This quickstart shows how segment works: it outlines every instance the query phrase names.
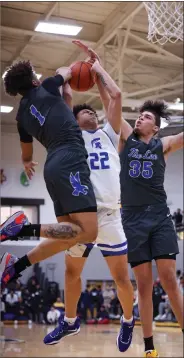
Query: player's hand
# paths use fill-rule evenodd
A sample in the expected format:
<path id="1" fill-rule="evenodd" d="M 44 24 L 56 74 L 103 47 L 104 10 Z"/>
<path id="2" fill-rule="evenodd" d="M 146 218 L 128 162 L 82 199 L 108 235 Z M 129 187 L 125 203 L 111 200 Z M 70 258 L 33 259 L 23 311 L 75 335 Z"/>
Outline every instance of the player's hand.
<path id="1" fill-rule="evenodd" d="M 100 64 L 98 60 L 95 60 L 91 61 L 90 59 L 89 64 L 90 62 L 92 66 L 91 69 L 92 74 L 95 74 L 100 72 L 101 65 Z"/>
<path id="2" fill-rule="evenodd" d="M 35 166 L 39 165 L 38 164 L 38 162 L 37 162 L 29 161 L 31 162 L 26 162 L 22 163 L 24 164 L 24 169 L 26 174 L 31 181 L 33 174 L 34 176 L 35 170 Z"/>
<path id="3" fill-rule="evenodd" d="M 61 67 L 56 70 L 56 75 L 60 74 L 63 78 L 65 83 L 66 82 L 70 79 L 71 79 L 72 75 L 72 72 L 70 67 Z"/>
<path id="4" fill-rule="evenodd" d="M 81 49 L 89 56 L 91 60 L 99 60 L 97 61 L 101 62 L 99 57 L 97 53 L 95 51 L 84 44 L 79 40 L 73 40 L 72 43 L 73 43 L 79 47 Z"/>

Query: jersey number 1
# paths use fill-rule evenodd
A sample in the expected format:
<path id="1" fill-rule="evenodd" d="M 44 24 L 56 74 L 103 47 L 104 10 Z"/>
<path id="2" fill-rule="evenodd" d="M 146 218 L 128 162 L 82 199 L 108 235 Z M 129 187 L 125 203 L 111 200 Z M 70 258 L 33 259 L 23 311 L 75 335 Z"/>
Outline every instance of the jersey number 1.
<path id="1" fill-rule="evenodd" d="M 91 153 L 89 154 L 90 162 L 90 166 L 91 170 L 105 169 L 109 169 L 110 167 L 108 163 L 109 159 L 109 156 L 107 152 L 100 152 L 99 154 L 97 153 Z"/>

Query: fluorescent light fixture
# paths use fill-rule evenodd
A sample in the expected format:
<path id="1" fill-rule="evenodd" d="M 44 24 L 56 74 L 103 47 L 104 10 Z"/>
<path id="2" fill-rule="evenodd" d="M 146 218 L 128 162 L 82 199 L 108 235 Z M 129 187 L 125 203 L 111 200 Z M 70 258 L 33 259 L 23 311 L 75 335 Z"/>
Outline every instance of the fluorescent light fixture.
<path id="1" fill-rule="evenodd" d="M 42 74 L 38 74 L 36 73 L 37 78 L 40 79 L 42 76 Z M 7 72 L 7 71 L 5 71 L 2 76 L 2 78 L 3 80 L 5 76 Z"/>
<path id="2" fill-rule="evenodd" d="M 164 120 L 166 119 L 161 118 L 161 124 L 160 128 L 162 129 L 168 126 L 170 124 Z"/>
<path id="3" fill-rule="evenodd" d="M 13 107 L 9 106 L 0 106 L 0 112 L 5 113 L 10 113 L 13 109 Z"/>
<path id="4" fill-rule="evenodd" d="M 184 107 L 184 103 L 170 103 L 168 107 L 169 109 L 174 110 L 183 111 Z"/>
<path id="5" fill-rule="evenodd" d="M 36 75 L 38 79 L 39 80 L 42 76 L 42 74 L 37 74 L 36 72 Z"/>
<path id="6" fill-rule="evenodd" d="M 39 22 L 35 29 L 35 31 L 49 33 L 65 35 L 75 36 L 81 31 L 82 27 L 71 25 L 67 25 L 55 23 L 45 22 Z"/>

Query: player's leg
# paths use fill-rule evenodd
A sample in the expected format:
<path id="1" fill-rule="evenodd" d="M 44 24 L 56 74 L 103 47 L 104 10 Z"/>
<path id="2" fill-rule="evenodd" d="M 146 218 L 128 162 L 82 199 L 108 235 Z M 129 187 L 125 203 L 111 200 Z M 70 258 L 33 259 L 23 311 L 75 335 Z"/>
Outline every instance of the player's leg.
<path id="1" fill-rule="evenodd" d="M 98 237 L 96 242 L 102 253 L 109 267 L 112 276 L 117 286 L 117 294 L 123 309 L 123 316 L 121 320 L 121 326 L 119 334 L 117 338 L 117 343 L 118 347 L 121 352 L 125 352 L 129 347 L 131 343 L 132 338 L 132 334 L 134 326 L 133 313 L 133 288 L 130 280 L 128 271 L 127 250 L 127 241 L 122 226 L 120 213 L 119 209 L 117 210 L 113 210 L 103 209 L 98 217 L 99 223 L 99 230 Z"/>
<path id="2" fill-rule="evenodd" d="M 156 261 L 157 268 L 159 277 L 162 285 L 165 291 L 168 295 L 172 309 L 179 324 L 182 329 L 184 328 L 184 324 L 183 303 L 183 296 L 176 279 L 176 264 L 175 257 L 170 257 L 166 255 L 165 258 L 162 256 L 157 258 Z"/>
<path id="3" fill-rule="evenodd" d="M 133 304 L 133 287 L 131 282 L 130 279 L 128 271 L 128 264 L 127 255 L 121 255 L 119 256 L 109 256 L 105 257 L 105 259 L 110 270 L 112 276 L 116 284 L 117 288 L 117 295 L 122 307 L 124 319 L 128 321 L 131 320 L 132 322 Z"/>
<path id="4" fill-rule="evenodd" d="M 132 267 L 135 275 L 138 291 L 138 302 L 139 310 L 143 332 L 144 341 L 145 345 L 145 356 L 156 357 L 159 355 L 154 348 L 152 327 L 153 313 L 152 293 L 153 285 L 152 270 L 152 266 L 151 262 L 152 258 L 150 246 L 148 238 L 150 232 L 150 228 L 152 224 L 149 211 L 137 211 L 133 212 L 124 210 L 122 216 L 123 226 L 128 243 L 128 260 Z"/>
<path id="5" fill-rule="evenodd" d="M 44 343 L 48 345 L 59 343 L 61 339 L 65 338 L 67 336 L 73 335 L 79 333 L 80 329 L 80 321 L 77 315 L 77 306 L 81 293 L 82 288 L 81 285 L 81 274 L 86 261 L 87 256 L 89 255 L 90 251 L 86 245 L 78 245 L 78 244 L 66 251 L 65 260 L 66 267 L 65 274 L 65 317 L 59 320 L 59 324 L 54 331 L 45 336 Z"/>
<path id="6" fill-rule="evenodd" d="M 176 279 L 176 256 L 179 252 L 177 237 L 173 224 L 170 213 L 169 208 L 166 206 L 159 211 L 161 212 L 157 213 L 157 224 L 151 238 L 152 252 L 153 256 L 156 261 L 158 271 L 162 286 L 166 292 L 168 294 L 173 311 L 182 329 L 183 329 L 183 301 L 182 294 L 179 289 Z"/>

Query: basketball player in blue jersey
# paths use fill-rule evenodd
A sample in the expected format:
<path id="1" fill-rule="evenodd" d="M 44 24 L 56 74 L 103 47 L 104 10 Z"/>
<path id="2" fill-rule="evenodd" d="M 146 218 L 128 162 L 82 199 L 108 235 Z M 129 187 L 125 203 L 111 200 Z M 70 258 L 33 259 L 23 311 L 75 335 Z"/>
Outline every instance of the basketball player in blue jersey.
<path id="1" fill-rule="evenodd" d="M 71 70 L 68 68 L 61 68 L 57 70 L 57 75 L 46 79 L 40 84 L 29 61 L 21 61 L 14 64 L 8 69 L 4 79 L 5 90 L 9 95 L 14 96 L 18 94 L 22 96 L 20 103 L 16 120 L 19 134 L 22 153 L 22 159 L 26 172 L 30 179 L 34 172 L 34 168 L 35 164 L 32 159 L 33 155 L 33 137 L 37 139 L 47 150 L 47 157 L 44 169 L 44 177 L 48 191 L 53 202 L 58 224 L 40 225 L 25 225 L 27 220 L 23 212 L 19 212 L 10 217 L 0 228 L 0 235 L 1 242 L 19 235 L 22 236 L 31 236 L 42 237 L 52 239 L 60 239 L 59 251 L 65 250 L 77 243 L 93 242 L 96 238 L 97 234 L 97 208 L 93 188 L 90 181 L 90 171 L 86 160 L 87 154 L 82 136 L 81 131 L 71 110 L 62 98 L 59 89 L 64 83 L 71 78 Z M 1 283 L 2 287 L 13 277 L 17 276 L 23 270 L 38 260 L 44 259 L 41 249 L 38 254 L 36 247 L 27 257 L 27 255 L 16 262 L 16 258 L 12 255 L 8 254 L 4 255 L 1 261 L 1 270 L 3 274 Z M 41 245 L 45 248 L 45 242 Z"/>
<path id="2" fill-rule="evenodd" d="M 45 337 L 44 344 L 56 344 L 63 338 L 70 335 L 77 334 L 80 330 L 80 324 L 79 320 L 76 316 L 77 312 L 77 306 L 81 291 L 81 281 L 80 276 L 87 258 L 93 246 L 99 247 L 109 267 L 117 286 L 118 296 L 122 306 L 124 314 L 121 320 L 121 328 L 117 340 L 117 346 L 122 353 L 127 350 L 131 344 L 134 321 L 132 316 L 133 302 L 133 289 L 128 275 L 127 254 L 127 243 L 122 226 L 120 212 L 120 183 L 119 179 L 120 169 L 120 165 L 118 151 L 120 135 L 121 119 L 121 94 L 119 89 L 115 83 L 101 66 L 97 60 L 93 66 L 93 69 L 98 75 L 97 85 L 109 94 L 110 98 L 107 114 L 108 122 L 103 129 L 98 129 L 98 122 L 96 113 L 90 106 L 84 105 L 74 107 L 74 114 L 81 129 L 88 155 L 88 161 L 91 171 L 91 177 L 98 207 L 98 224 L 99 232 L 97 240 L 92 244 L 76 245 L 66 252 L 66 268 L 65 299 L 66 317 L 60 321 L 59 326 L 50 334 Z M 42 244 L 37 246 L 36 251 L 38 258 L 42 257 L 46 258 L 60 251 L 59 247 L 60 243 L 56 240 L 47 240 L 44 244 L 44 248 Z M 71 100 L 71 92 L 67 91 L 68 85 L 64 85 L 64 97 L 67 101 L 67 95 Z"/>
<path id="3" fill-rule="evenodd" d="M 168 114 L 167 107 L 163 101 L 147 101 L 142 105 L 138 119 L 136 121 L 134 129 L 123 119 L 122 121 L 120 151 L 121 172 L 120 176 L 121 188 L 122 216 L 123 227 L 128 241 L 128 258 L 136 278 L 138 289 L 138 294 L 139 310 L 142 324 L 145 347 L 145 357 L 158 357 L 158 353 L 155 349 L 153 341 L 152 321 L 153 317 L 152 292 L 153 288 L 152 265 L 152 260 L 155 260 L 160 280 L 163 287 L 169 298 L 174 313 L 183 331 L 183 298 L 177 283 L 176 276 L 176 256 L 178 252 L 177 236 L 172 221 L 170 212 L 166 202 L 167 198 L 164 188 L 164 183 L 166 160 L 171 153 L 183 148 L 184 144 L 184 140 L 183 133 L 158 139 L 154 136 L 159 132 L 162 117 L 168 119 Z"/>

